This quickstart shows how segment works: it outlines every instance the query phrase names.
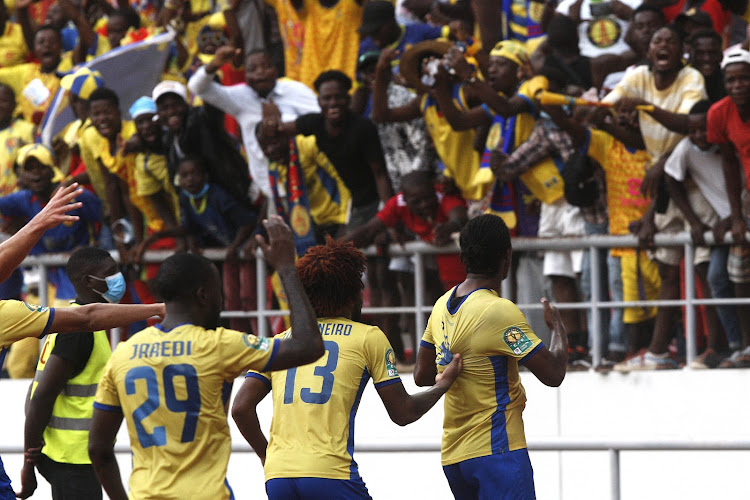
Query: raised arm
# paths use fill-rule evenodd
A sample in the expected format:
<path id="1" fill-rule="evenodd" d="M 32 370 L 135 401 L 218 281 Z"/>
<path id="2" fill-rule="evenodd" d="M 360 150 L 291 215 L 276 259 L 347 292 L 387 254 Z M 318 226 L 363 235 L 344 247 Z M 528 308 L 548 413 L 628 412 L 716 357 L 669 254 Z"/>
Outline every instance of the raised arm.
<path id="1" fill-rule="evenodd" d="M 410 121 L 420 117 L 421 113 L 419 107 L 420 98 L 416 97 L 406 104 L 396 108 L 390 108 L 388 104 L 387 89 L 391 76 L 392 69 L 391 63 L 395 58 L 398 52 L 394 49 L 386 48 L 381 53 L 376 66 L 376 74 L 372 92 L 372 119 L 377 123 L 386 123 Z"/>
<path id="2" fill-rule="evenodd" d="M 291 336 L 281 341 L 278 353 L 267 370 L 271 371 L 280 370 L 311 363 L 324 355 L 324 346 L 313 308 L 306 294 L 295 267 L 296 250 L 291 230 L 278 215 L 271 215 L 268 220 L 264 220 L 263 223 L 268 233 L 270 244 L 260 235 L 255 236 L 263 252 L 266 261 L 272 265 L 278 274 L 282 284 L 290 307 L 291 325 Z"/>
<path id="3" fill-rule="evenodd" d="M 462 110 L 457 107 L 454 101 L 452 93 L 453 86 L 446 71 L 441 65 L 436 76 L 436 83 L 433 92 L 441 112 L 454 130 L 459 131 L 467 130 L 486 125 L 492 121 L 491 116 L 487 113 L 483 107 L 476 107 L 466 110 Z"/>
<path id="4" fill-rule="evenodd" d="M 203 99 L 219 109 L 236 117 L 242 109 L 243 103 L 237 101 L 229 88 L 218 83 L 213 80 L 216 73 L 223 65 L 230 62 L 241 53 L 241 49 L 230 46 L 222 46 L 217 51 L 212 61 L 198 69 L 188 82 L 188 87 L 191 92 L 198 95 Z"/>
<path id="5" fill-rule="evenodd" d="M 148 304 L 112 304 L 96 303 L 74 308 L 56 308 L 49 331 L 64 333 L 80 331 L 92 331 L 105 330 L 127 325 L 156 316 L 163 317 L 166 313 L 164 303 Z"/>
<path id="6" fill-rule="evenodd" d="M 262 464 L 265 465 L 266 451 L 268 442 L 260 427 L 257 411 L 257 406 L 271 390 L 270 384 L 265 377 L 257 376 L 250 372 L 235 397 L 232 407 L 232 417 L 243 436 L 257 454 Z"/>
<path id="7" fill-rule="evenodd" d="M 413 395 L 408 394 L 400 381 L 396 383 L 383 386 L 377 389 L 379 395 L 392 421 L 400 426 L 405 426 L 417 420 L 430 410 L 449 389 L 460 374 L 462 369 L 461 354 L 454 354 L 453 358 L 443 372 L 436 375 L 432 386 L 428 389 Z"/>
<path id="8" fill-rule="evenodd" d="M 12 273 L 23 261 L 34 246 L 47 230 L 51 229 L 65 222 L 74 222 L 78 220 L 79 216 L 67 215 L 67 212 L 82 207 L 82 202 L 70 203 L 84 191 L 75 183 L 69 186 L 59 188 L 44 208 L 14 235 L 0 245 L 0 282 L 4 281 L 9 278 Z"/>
<path id="9" fill-rule="evenodd" d="M 542 298 L 544 309 L 544 319 L 551 333 L 551 339 L 549 348 L 545 347 L 527 361 L 525 365 L 543 384 L 553 387 L 558 387 L 562 382 L 566 374 L 568 357 L 568 343 L 567 334 L 558 310 L 550 305 L 546 298 Z"/>

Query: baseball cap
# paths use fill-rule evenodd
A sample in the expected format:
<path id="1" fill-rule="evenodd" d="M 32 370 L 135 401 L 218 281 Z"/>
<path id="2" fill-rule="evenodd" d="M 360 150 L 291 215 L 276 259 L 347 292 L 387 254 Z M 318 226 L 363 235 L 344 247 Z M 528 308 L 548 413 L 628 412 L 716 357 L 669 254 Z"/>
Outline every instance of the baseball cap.
<path id="1" fill-rule="evenodd" d="M 145 114 L 157 114 L 157 109 L 155 103 L 153 99 L 147 96 L 142 96 L 134 102 L 132 106 L 129 108 L 129 112 L 131 119 L 135 120 L 139 116 Z"/>
<path id="2" fill-rule="evenodd" d="M 737 63 L 741 63 L 750 64 L 750 52 L 742 49 L 737 48 L 730 51 L 726 53 L 721 63 L 721 70 L 725 69 L 728 65 Z"/>
<path id="3" fill-rule="evenodd" d="M 52 151 L 47 147 L 41 144 L 29 144 L 19 148 L 16 158 L 16 162 L 22 167 L 29 158 L 35 158 L 42 164 L 52 169 L 53 173 L 52 182 L 61 182 L 65 177 L 55 164 Z"/>
<path id="4" fill-rule="evenodd" d="M 395 10 L 393 4 L 384 0 L 374 0 L 366 3 L 362 16 L 362 23 L 358 31 L 361 35 L 368 35 L 374 32 L 387 22 L 395 18 Z"/>
<path id="5" fill-rule="evenodd" d="M 359 56 L 357 64 L 357 69 L 360 70 L 365 67 L 369 64 L 377 63 L 380 56 L 380 51 L 374 50 L 370 50 Z"/>
<path id="6" fill-rule="evenodd" d="M 88 100 L 92 92 L 97 89 L 105 86 L 105 83 L 100 72 L 86 67 L 83 67 L 74 72 L 63 77 L 60 83 L 61 87 L 71 92 L 84 100 Z"/>
<path id="7" fill-rule="evenodd" d="M 152 98 L 154 102 L 157 102 L 160 97 L 166 94 L 171 93 L 178 95 L 187 102 L 187 91 L 185 85 L 179 82 L 171 80 L 165 80 L 156 85 L 152 92 Z"/>

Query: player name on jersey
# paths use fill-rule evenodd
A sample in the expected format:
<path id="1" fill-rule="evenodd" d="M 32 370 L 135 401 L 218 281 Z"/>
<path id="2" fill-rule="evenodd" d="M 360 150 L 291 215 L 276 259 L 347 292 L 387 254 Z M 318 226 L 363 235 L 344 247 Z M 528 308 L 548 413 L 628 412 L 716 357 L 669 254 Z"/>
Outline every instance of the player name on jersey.
<path id="1" fill-rule="evenodd" d="M 167 357 L 191 355 L 192 349 L 192 341 L 160 341 L 162 342 L 133 344 L 133 353 L 129 359 L 136 359 L 162 357 Z"/>
<path id="2" fill-rule="evenodd" d="M 352 329 L 352 324 L 330 323 L 318 323 L 319 328 L 322 335 L 337 335 L 350 336 Z"/>

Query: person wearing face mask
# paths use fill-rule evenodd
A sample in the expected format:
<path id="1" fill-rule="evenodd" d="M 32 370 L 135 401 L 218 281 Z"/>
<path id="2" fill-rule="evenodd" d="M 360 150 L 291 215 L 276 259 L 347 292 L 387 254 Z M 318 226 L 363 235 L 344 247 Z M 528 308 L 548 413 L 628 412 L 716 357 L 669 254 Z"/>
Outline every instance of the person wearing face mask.
<path id="1" fill-rule="evenodd" d="M 22 483 L 21 498 L 29 497 L 36 487 L 35 466 L 50 484 L 54 500 L 79 498 L 102 499 L 102 492 L 88 456 L 88 431 L 93 411 L 93 400 L 102 371 L 111 354 L 110 342 L 105 331 L 81 332 L 65 335 L 47 334 L 29 395 L 25 428 L 25 449 L 41 449 L 37 460 L 25 462 L 21 473 Z M 107 251 L 87 246 L 74 252 L 67 263 L 66 269 L 76 291 L 74 307 L 92 303 L 118 303 L 125 292 L 125 280 L 116 263 Z"/>

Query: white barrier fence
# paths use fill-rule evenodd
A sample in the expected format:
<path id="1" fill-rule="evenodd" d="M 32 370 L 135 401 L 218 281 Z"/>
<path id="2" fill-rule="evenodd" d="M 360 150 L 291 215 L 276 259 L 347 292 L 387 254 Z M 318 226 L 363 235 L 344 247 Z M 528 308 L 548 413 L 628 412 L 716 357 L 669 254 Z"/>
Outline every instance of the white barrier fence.
<path id="1" fill-rule="evenodd" d="M 711 305 L 750 304 L 750 298 L 720 299 L 696 299 L 695 266 L 685 265 L 685 296 L 682 300 L 656 301 L 599 301 L 601 259 L 598 248 L 635 248 L 639 244 L 635 236 L 592 235 L 583 237 L 541 238 L 513 238 L 512 243 L 515 252 L 555 250 L 588 250 L 590 258 L 591 274 L 591 300 L 573 303 L 555 303 L 559 309 L 588 309 L 591 314 L 591 350 L 593 366 L 600 365 L 604 349 L 600 318 L 604 309 L 649 306 L 684 306 L 686 310 L 685 316 L 686 356 L 689 364 L 697 355 L 695 306 Z M 406 313 L 415 314 L 415 346 L 418 345 L 425 327 L 425 315 L 431 311 L 431 304 L 425 304 L 425 286 L 424 255 L 459 252 L 457 244 L 440 248 L 420 242 L 409 242 L 402 248 L 394 244 L 390 249 L 390 256 L 414 256 L 414 306 L 394 307 L 370 307 L 362 309 L 364 314 L 383 314 Z M 267 318 L 288 314 L 288 311 L 272 310 L 267 309 L 267 273 L 262 254 L 258 251 L 256 258 L 258 309 L 254 311 L 224 311 L 222 317 L 249 317 L 258 319 L 258 336 L 268 336 Z M 694 247 L 688 233 L 673 234 L 659 234 L 655 236 L 655 246 L 684 246 L 685 262 L 693 262 Z M 42 282 L 46 282 L 46 268 L 67 263 L 68 254 L 51 254 L 26 258 L 24 265 L 39 266 Z M 145 262 L 159 263 L 171 255 L 172 251 L 152 251 L 145 254 Z M 224 250 L 205 250 L 204 255 L 213 261 L 223 261 L 225 254 Z M 46 287 L 40 285 L 40 300 L 42 305 L 47 305 Z M 517 304 L 523 310 L 540 309 L 541 304 Z M 512 296 L 508 279 L 503 284 L 502 296 Z M 709 232 L 705 236 L 707 244 L 713 243 L 713 235 Z M 366 249 L 367 255 L 374 255 L 374 248 Z M 726 241 L 732 241 L 729 235 Z"/>

